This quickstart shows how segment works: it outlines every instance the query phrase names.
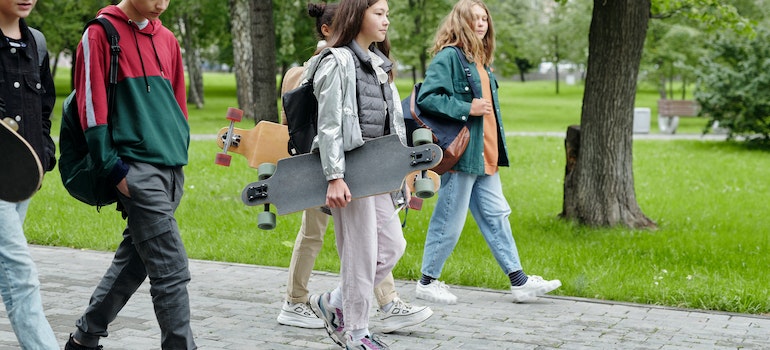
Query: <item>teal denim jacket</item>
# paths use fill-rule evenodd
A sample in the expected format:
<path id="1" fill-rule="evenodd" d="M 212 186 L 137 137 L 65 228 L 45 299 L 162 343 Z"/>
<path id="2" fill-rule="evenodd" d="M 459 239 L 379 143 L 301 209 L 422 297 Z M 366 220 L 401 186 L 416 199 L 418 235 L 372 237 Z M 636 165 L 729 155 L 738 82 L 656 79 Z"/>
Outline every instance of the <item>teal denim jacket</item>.
<path id="1" fill-rule="evenodd" d="M 484 175 L 483 138 L 483 118 L 478 116 L 469 116 L 473 94 L 460 61 L 452 48 L 445 48 L 436 54 L 427 70 L 425 79 L 416 100 L 419 107 L 424 113 L 454 119 L 466 121 L 470 132 L 470 140 L 467 148 L 462 157 L 452 170 L 479 175 Z M 485 67 L 489 76 L 496 118 L 498 126 L 498 147 L 499 153 L 498 166 L 509 166 L 508 154 L 501 117 L 497 80 L 489 67 Z M 475 65 L 471 63 L 470 68 L 473 80 L 481 92 L 479 73 Z"/>

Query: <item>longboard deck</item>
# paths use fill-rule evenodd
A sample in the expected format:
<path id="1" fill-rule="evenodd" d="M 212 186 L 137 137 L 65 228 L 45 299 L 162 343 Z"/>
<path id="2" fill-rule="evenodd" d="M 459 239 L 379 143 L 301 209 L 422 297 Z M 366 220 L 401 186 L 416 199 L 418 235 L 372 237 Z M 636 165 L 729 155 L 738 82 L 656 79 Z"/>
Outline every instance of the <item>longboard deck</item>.
<path id="1" fill-rule="evenodd" d="M 19 202 L 30 198 L 41 186 L 43 175 L 43 169 L 37 155 L 28 142 L 6 124 L 0 120 L 0 162 L 0 166 L 3 170 L 0 173 L 0 199 L 9 202 Z"/>
<path id="2" fill-rule="evenodd" d="M 430 169 L 440 162 L 442 155 L 440 147 L 434 144 L 429 144 L 413 147 L 404 146 L 397 135 L 389 135 L 367 141 L 364 145 L 345 154 L 345 180 L 354 199 L 396 191 L 402 188 L 405 176 L 413 171 Z M 274 205 L 278 214 L 282 215 L 306 209 L 324 206 L 328 184 L 323 174 L 319 153 L 311 153 L 278 160 L 276 171 L 270 178 L 247 185 L 242 194 L 242 201 L 249 206 L 268 204 Z"/>
<path id="3" fill-rule="evenodd" d="M 258 168 L 260 164 L 267 163 L 276 163 L 281 159 L 289 157 L 287 144 L 289 139 L 288 126 L 263 120 L 259 122 L 256 126 L 250 129 L 234 128 L 232 137 L 236 137 L 238 141 L 230 145 L 228 152 L 238 153 L 242 155 L 247 159 L 249 167 Z M 220 148 L 224 148 L 224 135 L 228 132 L 228 128 L 224 127 L 219 132 L 217 138 L 217 143 Z"/>

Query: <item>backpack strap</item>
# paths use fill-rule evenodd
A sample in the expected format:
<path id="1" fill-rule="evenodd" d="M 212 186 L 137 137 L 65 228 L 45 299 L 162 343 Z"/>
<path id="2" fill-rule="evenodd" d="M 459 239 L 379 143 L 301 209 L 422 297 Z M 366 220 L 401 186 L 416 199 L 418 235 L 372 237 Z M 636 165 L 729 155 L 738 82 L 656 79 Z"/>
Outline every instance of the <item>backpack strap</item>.
<path id="1" fill-rule="evenodd" d="M 465 72 L 467 79 L 472 91 L 474 98 L 481 98 L 482 95 L 474 83 L 469 66 L 469 63 L 463 51 L 459 47 L 455 46 L 449 46 L 454 49 L 459 58 Z"/>
<path id="2" fill-rule="evenodd" d="M 46 40 L 42 32 L 34 28 L 28 27 L 31 33 L 35 42 L 37 49 L 37 55 L 38 65 L 41 66 L 43 65 L 44 58 L 47 53 L 47 45 Z"/>
<path id="3" fill-rule="evenodd" d="M 102 26 L 105 31 L 110 47 L 110 54 L 111 58 L 110 62 L 109 81 L 107 88 L 108 100 L 108 116 L 112 116 L 114 111 L 115 100 L 118 70 L 119 66 L 118 61 L 121 50 L 119 44 L 120 37 L 117 31 L 111 22 L 106 17 L 99 17 L 93 19 L 86 23 L 84 30 L 93 24 L 98 24 Z"/>

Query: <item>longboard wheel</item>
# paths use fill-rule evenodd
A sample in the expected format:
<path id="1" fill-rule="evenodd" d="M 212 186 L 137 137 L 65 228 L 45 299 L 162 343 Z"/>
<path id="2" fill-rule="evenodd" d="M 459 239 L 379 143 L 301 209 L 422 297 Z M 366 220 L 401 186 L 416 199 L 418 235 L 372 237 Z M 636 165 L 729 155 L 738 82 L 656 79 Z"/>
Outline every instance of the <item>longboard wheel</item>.
<path id="1" fill-rule="evenodd" d="M 239 109 L 232 107 L 228 107 L 226 115 L 226 119 L 236 122 L 240 122 L 242 119 L 243 115 L 243 111 Z"/>
<path id="2" fill-rule="evenodd" d="M 424 145 L 425 144 L 432 143 L 433 139 L 433 135 L 431 130 L 424 128 L 418 128 L 413 131 L 412 136 L 413 144 L 416 146 Z"/>
<path id="3" fill-rule="evenodd" d="M 19 126 L 15 119 L 8 117 L 5 118 L 1 121 L 4 122 L 13 130 L 18 132 Z"/>
<path id="4" fill-rule="evenodd" d="M 274 174 L 276 169 L 276 165 L 272 163 L 263 163 L 258 166 L 258 177 L 259 181 L 265 180 L 270 177 Z"/>
<path id="5" fill-rule="evenodd" d="M 216 155 L 215 164 L 224 166 L 229 167 L 231 162 L 232 156 L 224 153 L 217 153 Z"/>
<path id="6" fill-rule="evenodd" d="M 258 214 L 258 228 L 264 230 L 273 230 L 276 226 L 276 216 L 274 213 L 267 211 L 263 211 Z"/>
<path id="7" fill-rule="evenodd" d="M 429 178 L 421 178 L 416 180 L 414 184 L 415 192 L 415 196 L 419 198 L 432 198 L 435 194 L 434 181 Z"/>

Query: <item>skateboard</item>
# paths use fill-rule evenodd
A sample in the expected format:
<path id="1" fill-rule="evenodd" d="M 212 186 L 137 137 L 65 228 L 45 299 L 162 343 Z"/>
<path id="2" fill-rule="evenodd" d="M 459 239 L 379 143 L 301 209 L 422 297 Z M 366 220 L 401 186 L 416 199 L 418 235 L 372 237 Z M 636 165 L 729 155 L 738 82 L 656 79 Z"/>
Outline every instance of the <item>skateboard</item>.
<path id="1" fill-rule="evenodd" d="M 430 143 L 430 139 L 422 139 L 413 147 L 404 146 L 397 135 L 393 134 L 369 140 L 364 145 L 345 154 L 346 172 L 345 180 L 353 199 L 397 191 L 403 187 L 406 181 L 415 188 L 415 193 L 426 198 L 433 195 L 437 178 L 430 178 L 426 171 L 440 163 L 443 155 L 440 146 Z M 319 153 L 310 153 L 282 159 L 271 169 L 260 167 L 259 177 L 259 181 L 248 184 L 242 192 L 242 201 L 249 206 L 265 205 L 264 212 L 259 213 L 258 226 L 262 229 L 271 229 L 275 227 L 275 214 L 270 212 L 270 205 L 275 205 L 277 214 L 282 215 L 325 205 L 328 184 L 322 172 L 320 157 Z M 405 181 L 408 174 L 413 174 L 414 179 Z"/>
<path id="2" fill-rule="evenodd" d="M 0 200 L 11 202 L 20 202 L 29 198 L 40 188 L 43 176 L 43 169 L 37 155 L 28 142 L 16 132 L 12 126 L 17 124 L 15 122 L 7 118 L 0 123 L 0 167 L 4 170 L 0 172 Z"/>
<path id="3" fill-rule="evenodd" d="M 257 168 L 264 163 L 277 163 L 279 159 L 289 157 L 288 148 L 288 126 L 268 121 L 261 121 L 254 127 L 250 129 L 243 129 L 234 127 L 235 122 L 241 122 L 243 114 L 242 110 L 230 107 L 227 112 L 226 117 L 230 122 L 229 127 L 222 128 L 218 133 L 217 138 L 218 145 L 223 151 L 217 154 L 215 163 L 219 165 L 230 166 L 231 157 L 228 152 L 240 154 L 246 158 L 250 167 Z"/>

